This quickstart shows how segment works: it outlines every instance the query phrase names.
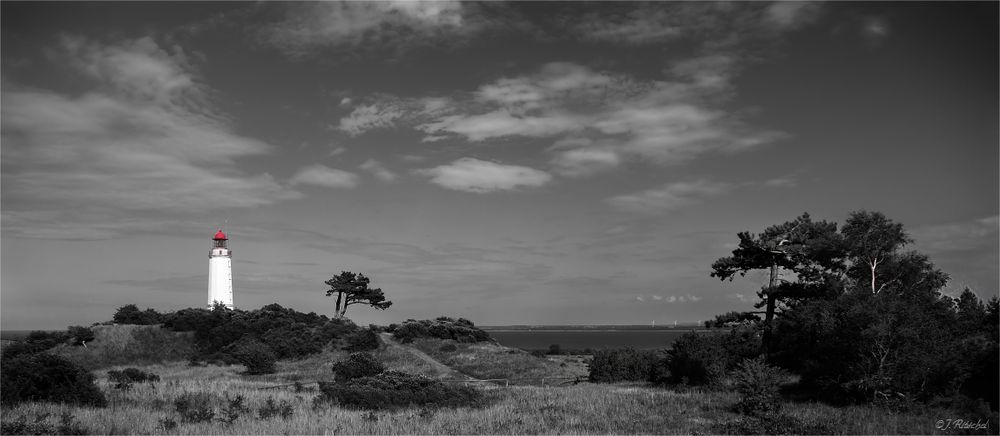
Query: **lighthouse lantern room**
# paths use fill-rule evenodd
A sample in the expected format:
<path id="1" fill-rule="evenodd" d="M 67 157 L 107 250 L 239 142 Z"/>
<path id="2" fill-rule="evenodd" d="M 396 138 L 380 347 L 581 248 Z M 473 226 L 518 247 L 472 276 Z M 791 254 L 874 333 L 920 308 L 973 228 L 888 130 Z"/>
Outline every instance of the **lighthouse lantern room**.
<path id="1" fill-rule="evenodd" d="M 211 309 L 216 302 L 224 304 L 228 309 L 234 309 L 233 298 L 232 263 L 231 252 L 227 246 L 228 239 L 225 233 L 221 229 L 214 235 L 212 245 L 209 256 L 208 308 Z"/>

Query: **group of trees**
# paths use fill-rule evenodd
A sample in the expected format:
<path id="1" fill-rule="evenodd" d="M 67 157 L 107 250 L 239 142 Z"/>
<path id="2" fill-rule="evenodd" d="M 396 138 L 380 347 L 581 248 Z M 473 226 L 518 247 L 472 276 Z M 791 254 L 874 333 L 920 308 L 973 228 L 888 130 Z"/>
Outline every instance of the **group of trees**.
<path id="1" fill-rule="evenodd" d="M 801 374 L 806 385 L 852 398 L 902 398 L 928 401 L 961 395 L 983 399 L 997 407 L 998 301 L 996 297 L 985 304 L 968 288 L 956 299 L 941 294 L 950 276 L 935 267 L 926 254 L 902 249 L 912 241 L 902 225 L 877 212 L 854 211 L 839 230 L 836 223 L 812 220 L 808 213 L 780 225 L 768 227 L 761 233 L 739 232 L 739 245 L 730 255 L 713 262 L 711 275 L 727 281 L 755 270 L 768 271 L 769 283 L 760 290 L 755 312 L 721 314 L 712 326 L 754 323 L 760 313 L 761 350 L 769 361 Z"/>

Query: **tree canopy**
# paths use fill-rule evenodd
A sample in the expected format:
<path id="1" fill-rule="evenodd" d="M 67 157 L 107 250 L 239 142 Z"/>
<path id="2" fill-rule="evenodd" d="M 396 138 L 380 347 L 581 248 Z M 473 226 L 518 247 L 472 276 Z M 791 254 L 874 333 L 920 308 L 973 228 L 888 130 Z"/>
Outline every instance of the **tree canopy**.
<path id="1" fill-rule="evenodd" d="M 326 292 L 326 296 L 337 295 L 336 312 L 338 317 L 345 316 L 347 309 L 350 305 L 361 304 L 367 305 L 377 309 L 384 310 L 391 306 L 392 302 L 387 300 L 381 288 L 369 288 L 370 279 L 362 274 L 357 274 L 347 271 L 342 271 L 342 273 L 324 282 L 330 287 Z"/>

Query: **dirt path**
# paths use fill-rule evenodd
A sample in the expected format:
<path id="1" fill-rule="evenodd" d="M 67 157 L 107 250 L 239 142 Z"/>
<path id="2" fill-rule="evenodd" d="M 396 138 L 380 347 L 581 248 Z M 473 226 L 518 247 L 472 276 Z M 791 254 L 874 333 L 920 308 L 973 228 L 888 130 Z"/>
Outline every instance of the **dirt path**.
<path id="1" fill-rule="evenodd" d="M 460 380 L 478 380 L 460 372 L 436 360 L 422 351 L 412 347 L 401 344 L 393 338 L 392 334 L 386 333 L 380 333 L 381 338 L 387 347 L 394 349 L 389 351 L 395 351 L 407 354 L 411 358 L 418 360 L 430 368 L 443 379 Z"/>

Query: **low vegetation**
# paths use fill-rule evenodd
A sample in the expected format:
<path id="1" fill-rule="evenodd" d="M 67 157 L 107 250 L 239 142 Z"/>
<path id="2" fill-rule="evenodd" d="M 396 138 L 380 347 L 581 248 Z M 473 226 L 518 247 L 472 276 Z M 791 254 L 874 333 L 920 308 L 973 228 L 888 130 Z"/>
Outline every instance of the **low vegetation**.
<path id="1" fill-rule="evenodd" d="M 543 358 L 536 357 L 525 351 L 507 347 L 491 342 L 481 342 L 471 343 L 440 339 L 423 338 L 412 342 L 412 346 L 461 373 L 478 379 L 497 380 L 500 384 L 535 385 L 552 384 L 574 379 L 579 375 L 559 363 Z M 454 351 L 446 351 L 452 348 L 447 345 L 455 345 Z"/>
<path id="2" fill-rule="evenodd" d="M 36 353 L 4 357 L 0 363 L 2 367 L 0 374 L 0 405 L 7 407 L 26 402 L 54 402 L 103 407 L 108 404 L 103 392 L 95 385 L 93 375 L 85 369 L 62 357 L 46 353 Z"/>
<path id="3" fill-rule="evenodd" d="M 493 341 L 488 333 L 478 328 L 470 321 L 463 318 L 455 319 L 447 317 L 439 317 L 433 320 L 408 320 L 401 324 L 392 324 L 387 328 L 387 332 L 392 333 L 395 338 L 405 344 L 419 338 L 428 338 L 447 339 L 464 343 L 487 342 Z"/>
<path id="4" fill-rule="evenodd" d="M 588 380 L 592 382 L 607 383 L 626 381 L 638 381 L 661 382 L 665 377 L 662 353 L 656 351 L 636 350 L 628 348 L 620 349 L 599 350 L 595 352 L 589 366 Z"/>
<path id="5" fill-rule="evenodd" d="M 322 394 L 317 400 L 319 404 L 327 403 L 345 408 L 375 410 L 419 406 L 448 407 L 481 407 L 486 404 L 484 394 L 475 388 L 459 384 L 449 384 L 420 375 L 416 375 L 395 371 L 385 371 L 375 375 L 359 377 L 333 382 L 320 382 L 319 387 Z"/>
<path id="6" fill-rule="evenodd" d="M 134 383 L 153 383 L 160 380 L 159 376 L 152 373 L 148 373 L 136 368 L 127 368 L 123 370 L 112 370 L 107 372 L 108 380 L 115 383 L 114 389 L 130 389 Z"/>

